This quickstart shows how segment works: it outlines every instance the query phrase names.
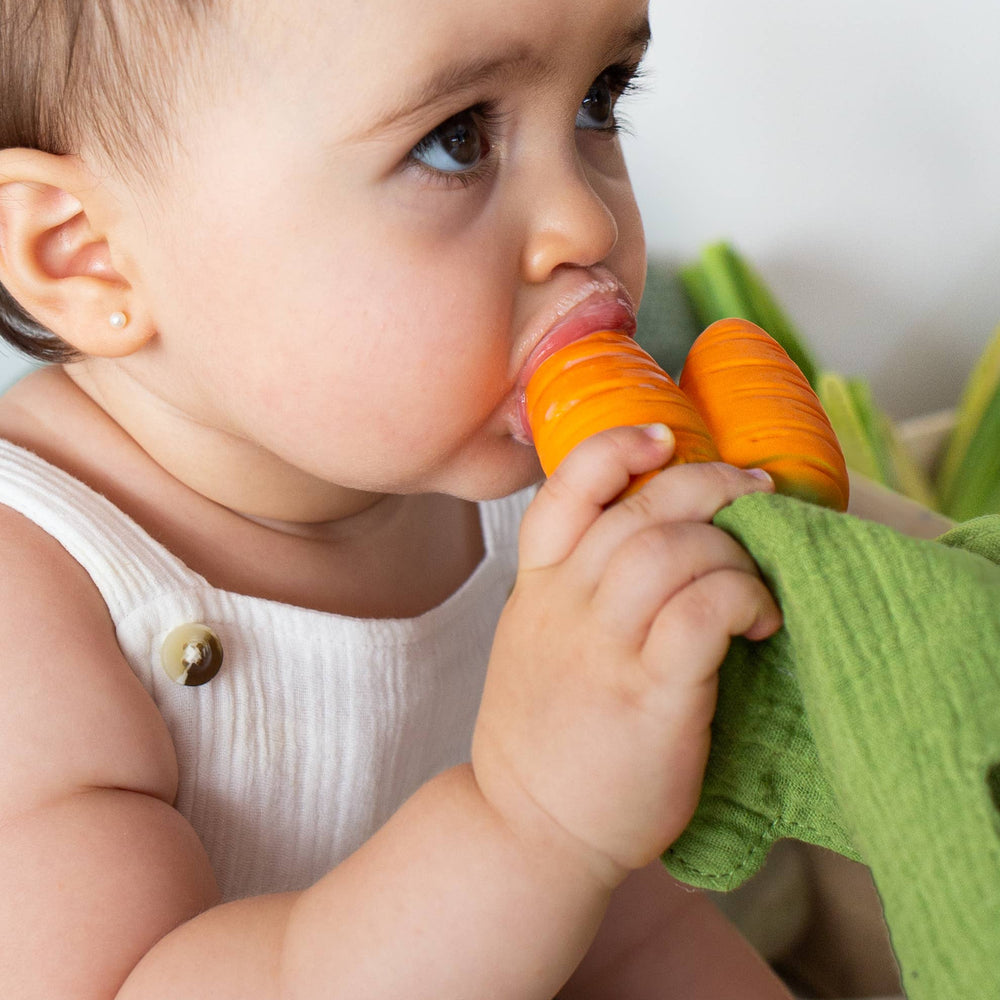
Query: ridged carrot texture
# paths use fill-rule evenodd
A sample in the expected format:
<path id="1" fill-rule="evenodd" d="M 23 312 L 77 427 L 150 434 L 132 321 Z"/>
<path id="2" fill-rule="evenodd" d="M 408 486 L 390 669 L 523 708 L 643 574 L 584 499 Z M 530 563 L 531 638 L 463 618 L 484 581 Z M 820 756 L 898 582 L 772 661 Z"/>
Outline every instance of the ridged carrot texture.
<path id="1" fill-rule="evenodd" d="M 620 426 L 662 423 L 671 428 L 677 442 L 671 463 L 717 461 L 720 457 L 704 421 L 679 387 L 633 339 L 621 332 L 601 330 L 572 342 L 546 358 L 529 380 L 526 390 L 526 410 L 540 464 L 548 476 L 574 447 L 597 432 Z M 636 491 L 654 472 L 633 478 L 623 495 Z"/>
<path id="2" fill-rule="evenodd" d="M 724 319 L 710 325 L 695 341 L 686 358 L 679 383 L 704 420 L 724 461 L 742 468 L 761 467 L 771 475 L 778 491 L 841 511 L 847 508 L 849 492 L 848 476 L 844 458 L 831 424 L 809 383 L 778 343 L 757 325 L 742 319 Z"/>

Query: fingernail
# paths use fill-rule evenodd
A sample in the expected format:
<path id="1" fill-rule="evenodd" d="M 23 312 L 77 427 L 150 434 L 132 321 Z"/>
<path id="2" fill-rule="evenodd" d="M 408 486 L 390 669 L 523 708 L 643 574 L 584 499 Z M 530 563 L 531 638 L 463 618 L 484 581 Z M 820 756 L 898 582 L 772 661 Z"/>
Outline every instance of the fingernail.
<path id="1" fill-rule="evenodd" d="M 773 484 L 773 478 L 762 468 L 753 467 L 745 470 L 747 474 L 761 481 L 769 484 Z"/>
<path id="2" fill-rule="evenodd" d="M 652 424 L 641 425 L 641 428 L 646 435 L 652 439 L 659 442 L 667 442 L 673 440 L 673 434 L 669 427 L 662 423 L 650 423 Z"/>

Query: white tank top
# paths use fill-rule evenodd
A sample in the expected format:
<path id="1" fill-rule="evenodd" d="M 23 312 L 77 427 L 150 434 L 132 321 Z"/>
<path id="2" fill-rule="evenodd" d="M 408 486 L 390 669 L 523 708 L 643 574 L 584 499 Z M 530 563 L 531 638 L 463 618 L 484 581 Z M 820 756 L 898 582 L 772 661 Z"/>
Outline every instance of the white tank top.
<path id="1" fill-rule="evenodd" d="M 225 900 L 308 887 L 368 839 L 420 785 L 446 768 L 467 761 L 494 630 L 514 579 L 517 527 L 531 491 L 479 505 L 486 556 L 458 592 L 427 613 L 412 619 L 354 619 L 216 589 L 176 558 L 103 496 L 22 448 L 0 440 L 0 502 L 21 513 L 55 538 L 90 575 L 107 604 L 124 655 L 165 718 L 176 749 L 181 774 L 176 808 L 190 821 L 206 847 Z M 187 687 L 173 682 L 160 664 L 163 639 L 178 626 L 194 622 L 206 624 L 220 639 L 225 654 L 220 673 L 203 686 Z"/>

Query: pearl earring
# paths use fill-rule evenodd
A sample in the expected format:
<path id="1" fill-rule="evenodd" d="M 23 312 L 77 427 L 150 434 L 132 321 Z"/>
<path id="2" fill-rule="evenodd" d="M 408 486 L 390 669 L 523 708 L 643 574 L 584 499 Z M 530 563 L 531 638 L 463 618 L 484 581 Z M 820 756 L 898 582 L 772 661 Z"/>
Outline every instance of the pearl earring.
<path id="1" fill-rule="evenodd" d="M 128 323 L 128 317 L 124 312 L 116 311 L 109 318 L 109 322 L 112 327 L 116 329 L 123 329 Z"/>

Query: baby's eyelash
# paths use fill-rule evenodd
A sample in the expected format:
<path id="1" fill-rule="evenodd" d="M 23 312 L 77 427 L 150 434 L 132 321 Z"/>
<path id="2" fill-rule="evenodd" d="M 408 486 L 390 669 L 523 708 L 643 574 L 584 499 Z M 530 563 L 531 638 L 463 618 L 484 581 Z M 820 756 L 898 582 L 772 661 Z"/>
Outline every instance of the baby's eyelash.
<path id="1" fill-rule="evenodd" d="M 644 85 L 648 70 L 639 63 L 623 64 L 610 65 L 602 74 L 610 89 L 615 103 L 613 131 L 617 134 L 633 135 L 631 123 L 621 107 L 621 98 L 643 92 L 648 88 Z"/>
<path id="2" fill-rule="evenodd" d="M 490 102 L 483 102 L 473 107 L 473 111 L 483 126 L 484 132 L 494 140 L 502 131 L 511 117 L 508 112 L 501 111 L 497 104 Z"/>
<path id="3" fill-rule="evenodd" d="M 615 64 L 608 67 L 602 75 L 607 79 L 613 93 L 618 97 L 644 90 L 643 80 L 647 72 L 646 68 L 636 62 L 635 64 Z"/>

